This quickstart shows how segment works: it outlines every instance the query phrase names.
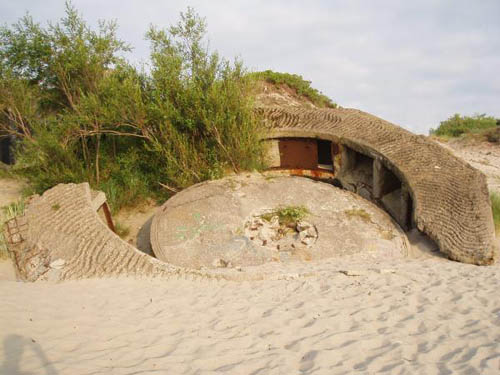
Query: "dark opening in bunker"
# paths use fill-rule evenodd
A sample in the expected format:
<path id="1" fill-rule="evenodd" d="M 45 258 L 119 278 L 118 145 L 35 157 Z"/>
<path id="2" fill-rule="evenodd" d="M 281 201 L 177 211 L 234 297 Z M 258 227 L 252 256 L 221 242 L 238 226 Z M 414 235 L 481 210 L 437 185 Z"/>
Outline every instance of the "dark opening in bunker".
<path id="1" fill-rule="evenodd" d="M 342 169 L 339 178 L 342 183 L 342 186 L 346 189 L 357 193 L 367 199 L 372 200 L 373 170 L 373 166 L 374 158 L 356 151 L 344 145 L 342 155 Z"/>
<path id="2" fill-rule="evenodd" d="M 332 144 L 332 141 L 321 140 L 317 140 L 318 162 L 318 168 L 324 169 L 333 170 Z"/>
<path id="3" fill-rule="evenodd" d="M 390 214 L 401 227 L 408 230 L 414 227 L 413 218 L 413 203 L 411 195 L 408 188 L 399 178 L 396 174 L 383 163 L 381 159 L 371 157 L 355 150 L 345 145 L 342 156 L 342 170 L 337 178 L 343 188 L 353 191 L 365 198 L 375 202 Z"/>
<path id="4" fill-rule="evenodd" d="M 408 230 L 412 228 L 412 221 L 413 204 L 411 195 L 408 189 L 396 175 L 379 160 L 378 159 L 374 161 L 373 172 L 373 195 L 375 200 L 399 223 L 401 227 Z"/>
<path id="5" fill-rule="evenodd" d="M 285 169 L 291 174 L 317 179 L 324 181 L 353 192 L 375 203 L 389 213 L 403 229 L 410 230 L 416 226 L 413 213 L 414 205 L 409 187 L 401 180 L 391 165 L 380 156 L 371 154 L 353 146 L 315 138 L 300 138 L 281 138 L 274 140 L 274 156 L 272 168 Z"/>
<path id="6" fill-rule="evenodd" d="M 13 154 L 12 149 L 12 138 L 7 136 L 3 137 L 0 137 L 0 161 L 5 164 L 13 164 L 14 162 Z"/>

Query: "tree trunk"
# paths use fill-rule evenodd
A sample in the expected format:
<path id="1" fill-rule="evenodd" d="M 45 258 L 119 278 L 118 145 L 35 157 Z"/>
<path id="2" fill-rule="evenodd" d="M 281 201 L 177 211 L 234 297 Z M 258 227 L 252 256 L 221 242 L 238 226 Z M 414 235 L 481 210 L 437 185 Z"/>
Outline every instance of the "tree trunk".
<path id="1" fill-rule="evenodd" d="M 97 135 L 96 148 L 96 157 L 95 161 L 96 177 L 96 185 L 99 185 L 100 181 L 100 173 L 99 164 L 100 146 L 100 142 L 101 134 Z"/>

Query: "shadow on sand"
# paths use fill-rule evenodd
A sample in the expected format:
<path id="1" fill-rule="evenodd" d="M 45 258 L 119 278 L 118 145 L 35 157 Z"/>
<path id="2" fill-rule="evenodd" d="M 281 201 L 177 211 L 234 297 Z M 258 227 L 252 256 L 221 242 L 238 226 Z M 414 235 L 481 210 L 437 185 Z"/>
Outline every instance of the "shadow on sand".
<path id="1" fill-rule="evenodd" d="M 40 364 L 40 368 L 43 368 L 44 372 L 35 372 L 38 374 L 57 375 L 57 372 L 48 359 L 39 344 L 35 341 L 22 336 L 13 334 L 14 335 L 9 335 L 4 339 L 3 346 L 5 360 L 0 366 L 0 374 L 11 375 L 33 375 L 36 373 L 23 371 L 21 368 L 23 364 L 23 355 L 26 350 L 31 350 L 39 360 Z"/>

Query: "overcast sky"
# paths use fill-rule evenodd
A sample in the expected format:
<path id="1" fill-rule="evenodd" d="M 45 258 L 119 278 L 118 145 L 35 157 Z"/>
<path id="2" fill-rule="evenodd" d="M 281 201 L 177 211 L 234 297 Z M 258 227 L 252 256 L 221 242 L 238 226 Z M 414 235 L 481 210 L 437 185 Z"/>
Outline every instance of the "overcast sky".
<path id="1" fill-rule="evenodd" d="M 119 36 L 135 47 L 129 59 L 136 62 L 148 59 L 148 45 L 143 36 L 151 23 L 164 28 L 177 21 L 179 13 L 189 5 L 207 20 L 210 45 L 227 58 L 241 57 L 250 70 L 272 70 L 300 74 L 320 90 L 342 106 L 357 108 L 371 113 L 418 133 L 427 133 L 429 129 L 455 113 L 467 114 L 482 113 L 500 117 L 500 0 L 334 0 L 328 1 L 218 0 L 192 1 L 170 0 L 73 0 L 74 4 L 90 24 L 95 25 L 99 19 L 116 19 L 119 25 Z M 2 0 L 0 19 L 1 24 L 11 24 L 28 12 L 40 23 L 57 20 L 64 14 L 64 0 Z"/>

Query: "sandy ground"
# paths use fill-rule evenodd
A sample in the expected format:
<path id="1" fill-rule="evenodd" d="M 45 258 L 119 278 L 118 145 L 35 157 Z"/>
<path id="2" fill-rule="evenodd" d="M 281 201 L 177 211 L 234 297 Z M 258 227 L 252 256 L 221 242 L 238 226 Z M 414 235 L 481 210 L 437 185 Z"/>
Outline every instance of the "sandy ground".
<path id="1" fill-rule="evenodd" d="M 0 279 L 0 374 L 285 374 L 500 374 L 500 265 L 480 267 L 445 260 L 432 251 L 435 245 L 418 240 L 411 233 L 410 241 L 415 240 L 408 259 L 365 260 L 360 256 L 288 265 L 283 279 L 237 283 L 222 281 L 175 279 L 125 279 L 85 280 L 56 284 L 43 282 L 31 284 Z M 130 233 L 140 233 L 141 224 L 137 222 Z M 147 221 L 149 213 L 146 209 L 141 222 Z M 496 182 L 493 171 L 488 181 Z"/>
<path id="2" fill-rule="evenodd" d="M 123 239 L 139 249 L 140 250 L 150 255 L 154 255 L 150 243 L 150 229 L 152 220 L 154 215 L 159 208 L 159 205 L 152 201 L 150 201 L 129 209 L 126 208 L 120 211 L 117 215 L 113 217 L 115 224 L 119 224 L 128 230 L 127 235 L 123 236 Z"/>
<path id="3" fill-rule="evenodd" d="M 7 205 L 20 199 L 21 197 L 22 191 L 24 187 L 24 183 L 17 180 L 12 179 L 0 178 L 0 208 Z"/>
<path id="4" fill-rule="evenodd" d="M 500 145 L 484 141 L 479 141 L 472 139 L 458 139 L 456 140 L 451 140 L 446 142 L 440 141 L 439 144 L 448 149 L 456 155 L 469 163 L 474 167 L 480 170 L 486 175 L 488 182 L 489 190 L 492 191 L 500 192 Z"/>
<path id="5" fill-rule="evenodd" d="M 347 262 L 326 262 L 317 276 L 287 280 L 248 282 L 243 283 L 187 280 L 136 280 L 132 279 L 88 280 L 55 284 L 45 283 L 29 284 L 3 281 L 0 285 L 0 334 L 3 345 L 0 355 L 0 374 L 348 374 L 498 374 L 500 370 L 500 271 L 499 266 L 479 267 L 433 258 L 366 265 Z M 341 270 L 365 270 L 358 276 L 346 276 Z"/>

